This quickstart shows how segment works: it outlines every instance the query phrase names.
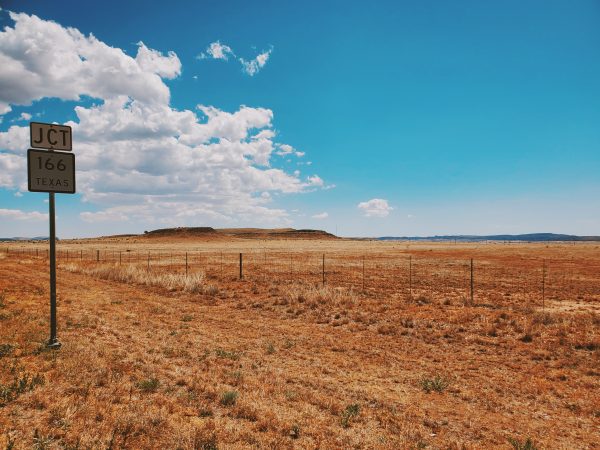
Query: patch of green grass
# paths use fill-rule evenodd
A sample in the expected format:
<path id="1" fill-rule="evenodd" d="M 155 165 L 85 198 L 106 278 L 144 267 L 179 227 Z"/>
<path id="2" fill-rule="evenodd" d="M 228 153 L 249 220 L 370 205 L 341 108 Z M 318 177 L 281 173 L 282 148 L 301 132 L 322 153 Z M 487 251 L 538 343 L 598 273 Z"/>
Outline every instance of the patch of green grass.
<path id="1" fill-rule="evenodd" d="M 517 440 L 519 439 L 509 438 L 508 440 L 509 442 L 512 446 L 514 450 L 537 450 L 538 447 L 535 444 L 529 437 L 523 441 Z"/>
<path id="2" fill-rule="evenodd" d="M 45 380 L 43 376 L 38 374 L 32 375 L 26 372 L 24 373 L 16 373 L 12 383 L 8 384 L 0 384 L 0 407 L 1 407 L 16 399 L 20 395 L 26 392 L 32 391 L 33 389 L 44 384 Z"/>
<path id="3" fill-rule="evenodd" d="M 141 380 L 140 381 L 136 383 L 136 387 L 139 389 L 144 392 L 155 392 L 158 388 L 160 384 L 159 380 L 155 378 L 151 378 L 147 379 Z"/>
<path id="4" fill-rule="evenodd" d="M 438 375 L 436 375 L 432 378 L 428 378 L 426 377 L 421 379 L 420 382 L 421 387 L 426 393 L 435 392 L 442 393 L 449 385 L 449 380 L 445 378 Z"/>
<path id="5" fill-rule="evenodd" d="M 216 357 L 225 358 L 233 360 L 237 360 L 240 358 L 240 354 L 238 352 L 232 351 L 231 352 L 220 348 L 219 348 L 215 350 Z"/>
<path id="6" fill-rule="evenodd" d="M 236 402 L 238 397 L 238 392 L 234 391 L 227 391 L 222 394 L 220 402 L 223 406 L 231 406 L 235 405 Z"/>
<path id="7" fill-rule="evenodd" d="M 350 425 L 351 419 L 359 415 L 360 410 L 360 406 L 357 404 L 349 404 L 341 414 L 341 424 L 343 428 L 348 428 Z"/>

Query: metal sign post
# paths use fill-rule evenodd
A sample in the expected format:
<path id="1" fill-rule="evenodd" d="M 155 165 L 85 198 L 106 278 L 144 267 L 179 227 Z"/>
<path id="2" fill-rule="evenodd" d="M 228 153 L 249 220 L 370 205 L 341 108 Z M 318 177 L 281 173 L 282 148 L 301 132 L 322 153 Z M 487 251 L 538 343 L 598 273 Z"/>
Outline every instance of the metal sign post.
<path id="1" fill-rule="evenodd" d="M 48 192 L 49 198 L 49 235 L 50 303 L 50 337 L 47 344 L 49 348 L 59 349 L 61 345 L 57 337 L 56 268 L 56 238 L 55 215 L 55 193 L 75 193 L 75 158 L 73 154 L 63 152 L 72 150 L 72 136 L 71 127 L 53 124 L 30 122 L 30 141 L 31 147 L 38 147 L 46 150 L 29 149 L 27 153 L 28 181 L 28 191 L 33 192 Z"/>

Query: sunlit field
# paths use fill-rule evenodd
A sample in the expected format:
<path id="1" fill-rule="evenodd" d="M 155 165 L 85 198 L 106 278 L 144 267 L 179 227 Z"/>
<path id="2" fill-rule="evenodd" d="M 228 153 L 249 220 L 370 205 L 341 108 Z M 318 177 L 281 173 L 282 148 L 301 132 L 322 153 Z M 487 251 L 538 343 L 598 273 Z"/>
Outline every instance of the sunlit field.
<path id="1" fill-rule="evenodd" d="M 47 350 L 49 301 L 47 243 L 0 244 L 0 448 L 391 448 L 598 448 L 600 431 L 600 249 L 598 243 L 420 243 L 355 240 L 271 240 L 245 239 L 205 241 L 126 237 L 58 242 L 58 317 L 60 350 Z"/>

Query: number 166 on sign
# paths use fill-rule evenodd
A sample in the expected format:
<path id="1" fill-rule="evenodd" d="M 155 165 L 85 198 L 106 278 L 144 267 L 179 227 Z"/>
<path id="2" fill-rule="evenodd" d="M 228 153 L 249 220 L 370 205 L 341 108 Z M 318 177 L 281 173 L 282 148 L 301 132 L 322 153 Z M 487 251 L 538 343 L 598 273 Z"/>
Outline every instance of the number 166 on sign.
<path id="1" fill-rule="evenodd" d="M 38 192 L 75 193 L 75 159 L 73 153 L 53 152 L 40 150 L 28 149 L 28 172 L 29 192 Z"/>

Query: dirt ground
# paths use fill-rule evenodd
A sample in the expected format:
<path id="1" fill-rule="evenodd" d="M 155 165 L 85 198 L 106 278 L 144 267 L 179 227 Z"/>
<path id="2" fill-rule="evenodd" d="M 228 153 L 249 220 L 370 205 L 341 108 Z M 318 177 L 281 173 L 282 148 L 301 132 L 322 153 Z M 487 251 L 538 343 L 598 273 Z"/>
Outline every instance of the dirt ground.
<path id="1" fill-rule="evenodd" d="M 200 448 L 321 448 L 326 449 L 469 448 L 600 448 L 600 251 L 597 244 L 458 244 L 355 241 L 272 241 L 238 240 L 230 242 L 112 240 L 59 242 L 58 307 L 60 350 L 47 350 L 44 344 L 48 337 L 48 268 L 44 243 L 0 246 L 0 448 Z M 470 258 L 474 259 L 474 300 L 470 299 Z M 244 254 L 244 277 L 239 279 L 239 252 Z M 323 253 L 325 257 L 325 285 L 323 281 Z"/>

